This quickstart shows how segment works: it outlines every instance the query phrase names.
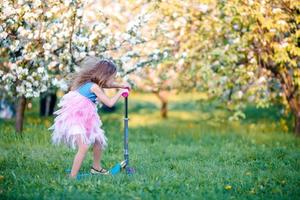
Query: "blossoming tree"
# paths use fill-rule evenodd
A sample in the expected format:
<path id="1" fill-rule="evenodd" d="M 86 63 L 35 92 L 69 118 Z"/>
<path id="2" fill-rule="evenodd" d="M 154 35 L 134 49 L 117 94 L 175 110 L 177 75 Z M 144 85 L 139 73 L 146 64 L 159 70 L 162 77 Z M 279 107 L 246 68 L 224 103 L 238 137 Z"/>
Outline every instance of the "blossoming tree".
<path id="1" fill-rule="evenodd" d="M 69 90 L 66 83 L 68 74 L 78 70 L 78 63 L 87 55 L 95 55 L 104 58 L 112 58 L 120 67 L 121 75 L 125 75 L 154 62 L 160 62 L 163 53 L 159 51 L 151 52 L 151 50 L 145 55 L 140 56 L 138 52 L 130 51 L 115 53 L 119 50 L 126 49 L 132 49 L 142 43 L 146 43 L 147 39 L 143 38 L 139 33 L 140 28 L 147 23 L 147 15 L 143 13 L 137 16 L 135 21 L 131 21 L 124 33 L 117 32 L 113 33 L 110 28 L 108 18 L 102 15 L 93 24 L 85 23 L 84 18 L 84 9 L 88 1 L 75 1 L 67 0 L 63 2 L 48 1 L 43 3 L 39 0 L 25 1 L 9 1 L 5 0 L 0 6 L 0 19 L 1 23 L 0 30 L 0 55 L 2 60 L 0 73 L 1 77 L 1 84 L 10 96 L 17 97 L 17 105 L 16 128 L 17 132 L 21 132 L 23 128 L 23 121 L 26 99 L 30 98 L 39 97 L 40 93 L 52 88 L 60 88 L 65 91 Z M 124 64 L 135 57 L 134 65 L 129 66 Z"/>
<path id="2" fill-rule="evenodd" d="M 220 1 L 217 7 L 219 11 L 216 20 L 212 20 L 216 25 L 212 32 L 215 37 L 211 36 L 216 42 L 214 48 L 209 52 L 211 68 L 218 78 L 217 84 L 218 93 L 227 99 L 234 105 L 238 105 L 238 110 L 244 106 L 247 101 L 255 104 L 260 107 L 267 107 L 274 103 L 279 103 L 284 107 L 287 112 L 291 112 L 295 119 L 294 130 L 298 136 L 300 133 L 300 72 L 299 65 L 300 61 L 299 36 L 299 1 L 283 0 L 285 1 L 236 1 L 232 0 L 225 3 Z"/>

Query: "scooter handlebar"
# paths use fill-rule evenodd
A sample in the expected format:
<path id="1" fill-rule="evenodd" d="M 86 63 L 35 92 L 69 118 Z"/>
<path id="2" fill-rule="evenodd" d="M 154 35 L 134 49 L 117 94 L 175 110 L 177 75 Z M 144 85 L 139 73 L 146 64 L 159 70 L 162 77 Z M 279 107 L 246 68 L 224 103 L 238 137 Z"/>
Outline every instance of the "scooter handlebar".
<path id="1" fill-rule="evenodd" d="M 124 97 L 128 97 L 129 93 L 127 92 L 123 92 L 122 95 Z"/>
<path id="2" fill-rule="evenodd" d="M 127 97 L 129 96 L 129 92 L 124 92 L 123 91 L 122 96 L 126 98 Z M 129 90 L 127 91 L 130 91 L 130 88 L 128 87 L 124 88 Z"/>

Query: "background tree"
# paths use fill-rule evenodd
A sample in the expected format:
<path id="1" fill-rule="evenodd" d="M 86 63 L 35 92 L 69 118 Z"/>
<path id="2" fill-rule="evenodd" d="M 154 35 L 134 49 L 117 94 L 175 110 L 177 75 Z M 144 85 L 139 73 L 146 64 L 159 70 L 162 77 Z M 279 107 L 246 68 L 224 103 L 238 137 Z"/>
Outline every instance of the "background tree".
<path id="1" fill-rule="evenodd" d="M 278 103 L 286 109 L 285 113 L 291 112 L 295 119 L 295 133 L 299 134 L 299 41 L 299 3 L 295 1 L 255 1 L 231 0 L 229 1 L 191 1 L 187 2 L 177 1 L 178 5 L 162 6 L 163 14 L 170 23 L 174 18 L 173 24 L 177 23 L 179 28 L 167 29 L 172 35 L 173 40 L 177 46 L 177 52 L 187 52 L 187 58 L 181 61 L 183 67 L 177 67 L 182 90 L 190 90 L 194 88 L 208 93 L 210 97 L 216 99 L 219 103 L 226 102 L 226 108 L 235 112 L 229 120 L 237 120 L 246 117 L 243 110 L 248 103 L 253 103 L 258 107 L 266 107 Z M 159 5 L 170 4 L 167 0 Z"/>
<path id="2" fill-rule="evenodd" d="M 172 90 L 176 89 L 176 80 L 178 77 L 178 73 L 174 70 L 172 61 L 169 62 L 169 67 L 166 61 L 153 68 L 145 68 L 131 75 L 130 74 L 130 79 L 135 82 L 136 85 L 138 86 L 139 90 L 153 93 L 160 100 L 161 104 L 160 110 L 162 119 L 163 118 L 167 118 L 168 116 L 168 98 L 169 94 Z"/>
<path id="3" fill-rule="evenodd" d="M 295 119 L 294 130 L 298 136 L 300 132 L 299 127 L 300 92 L 299 85 L 299 20 L 299 2 L 286 0 L 284 1 L 230 1 L 226 2 L 220 1 L 218 5 L 219 12 L 215 21 L 218 28 L 212 32 L 218 38 L 215 38 L 215 47 L 209 52 L 210 58 L 211 68 L 218 78 L 215 83 L 220 89 L 218 95 L 222 95 L 233 106 L 235 110 L 239 111 L 244 107 L 247 101 L 255 104 L 259 107 L 267 107 L 274 103 L 278 103 L 284 106 L 287 111 L 291 111 Z"/>

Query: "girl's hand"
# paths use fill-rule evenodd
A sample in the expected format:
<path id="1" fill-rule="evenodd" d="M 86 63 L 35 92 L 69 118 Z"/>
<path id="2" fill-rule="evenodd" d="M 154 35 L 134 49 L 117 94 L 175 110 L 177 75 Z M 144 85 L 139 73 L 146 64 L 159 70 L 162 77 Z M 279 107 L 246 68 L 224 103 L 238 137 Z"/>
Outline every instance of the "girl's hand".
<path id="1" fill-rule="evenodd" d="M 123 88 L 119 90 L 119 92 L 122 96 L 123 93 L 129 93 L 129 90 L 127 89 L 123 89 Z"/>

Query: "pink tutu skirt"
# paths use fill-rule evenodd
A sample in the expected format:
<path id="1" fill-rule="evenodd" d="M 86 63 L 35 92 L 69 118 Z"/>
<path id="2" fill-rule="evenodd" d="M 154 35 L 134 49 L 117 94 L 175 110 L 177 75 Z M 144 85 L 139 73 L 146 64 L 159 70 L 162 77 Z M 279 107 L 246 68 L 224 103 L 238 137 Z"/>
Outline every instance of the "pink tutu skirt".
<path id="1" fill-rule="evenodd" d="M 103 151 L 107 145 L 107 139 L 104 130 L 101 129 L 102 123 L 99 116 L 97 112 L 97 104 L 94 103 L 86 97 L 82 95 L 77 91 L 68 91 L 61 99 L 58 105 L 61 108 L 53 113 L 57 115 L 54 120 L 54 124 L 47 130 L 53 130 L 52 137 L 52 143 L 57 145 L 62 143 L 75 150 L 77 145 L 76 140 L 79 135 L 84 143 L 90 145 L 98 141 L 100 144 Z"/>

